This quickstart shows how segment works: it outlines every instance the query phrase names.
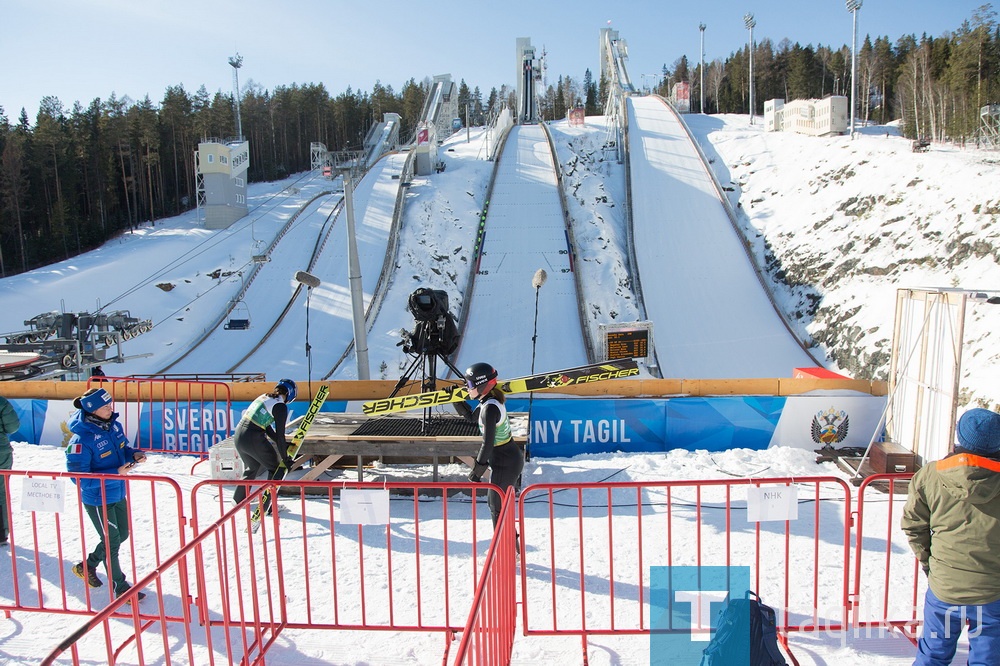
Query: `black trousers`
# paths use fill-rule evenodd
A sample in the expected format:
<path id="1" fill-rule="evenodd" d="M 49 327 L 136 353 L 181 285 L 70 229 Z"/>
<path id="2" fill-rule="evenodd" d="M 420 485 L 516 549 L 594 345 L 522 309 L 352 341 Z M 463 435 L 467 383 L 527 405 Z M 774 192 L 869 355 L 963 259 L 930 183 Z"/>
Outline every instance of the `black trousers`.
<path id="1" fill-rule="evenodd" d="M 490 464 L 491 470 L 490 482 L 505 491 L 507 488 L 515 486 L 523 470 L 525 462 L 524 451 L 512 440 L 504 444 L 493 448 Z M 494 491 L 490 491 L 488 499 L 488 503 L 491 513 L 494 527 L 499 519 L 502 502 L 502 497 Z"/>
<path id="2" fill-rule="evenodd" d="M 268 478 L 272 477 L 280 462 L 273 443 L 268 438 L 264 430 L 245 421 L 241 421 L 237 426 L 234 436 L 235 447 L 240 456 L 245 468 L 243 479 L 251 481 L 257 478 L 261 470 L 266 470 Z M 246 498 L 248 485 L 239 483 L 234 494 L 234 500 L 237 504 Z"/>

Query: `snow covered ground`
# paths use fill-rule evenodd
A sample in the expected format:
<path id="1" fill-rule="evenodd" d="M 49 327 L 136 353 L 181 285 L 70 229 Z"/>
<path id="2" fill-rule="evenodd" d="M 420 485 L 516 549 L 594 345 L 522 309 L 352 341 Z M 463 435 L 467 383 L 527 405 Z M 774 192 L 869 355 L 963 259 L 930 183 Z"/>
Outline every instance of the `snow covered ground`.
<path id="1" fill-rule="evenodd" d="M 665 455 L 604 454 L 528 461 L 525 471 L 526 521 L 524 529 L 529 615 L 533 630 L 550 626 L 552 593 L 549 583 L 549 523 L 544 493 L 529 494 L 532 484 L 644 482 L 794 477 L 803 480 L 799 492 L 799 520 L 792 523 L 791 558 L 793 580 L 812 578 L 812 531 L 819 514 L 808 477 L 819 475 L 845 478 L 832 463 L 817 465 L 811 452 L 787 447 L 762 451 L 735 449 L 721 453 L 673 451 Z M 328 560 L 313 553 L 310 570 L 311 608 L 301 580 L 289 579 L 285 599 L 291 621 L 312 615 L 317 621 L 328 621 L 334 603 L 343 622 L 350 622 L 359 613 L 358 589 L 367 585 L 369 622 L 378 623 L 386 571 L 379 564 L 391 535 L 395 556 L 391 564 L 398 581 L 413 580 L 415 534 L 418 530 L 426 606 L 434 609 L 433 595 L 461 591 L 461 585 L 445 584 L 436 574 L 443 562 L 440 500 L 422 501 L 419 531 L 408 502 L 391 502 L 389 527 L 363 527 L 367 568 L 363 578 L 350 559 L 363 533 L 354 526 L 333 524 L 326 502 L 282 499 L 283 562 L 299 561 L 296 554 L 304 529 L 319 547 L 334 540 L 338 561 L 335 598 L 326 595 L 334 587 Z M 578 560 L 586 560 L 588 626 L 606 626 L 609 610 L 601 582 L 613 551 L 617 593 L 616 616 L 625 624 L 636 610 L 635 491 L 614 491 L 615 546 L 608 542 L 609 519 L 603 512 L 587 509 L 583 526 L 588 538 L 579 543 L 576 498 L 560 496 L 554 505 L 560 594 L 572 599 L 580 581 Z M 439 664 L 446 643 L 439 632 L 282 631 L 267 657 L 268 664 Z M 666 496 L 661 488 L 643 492 L 644 568 L 663 564 L 669 552 L 675 564 L 691 564 L 697 524 L 705 560 L 715 564 L 725 549 L 721 540 L 725 512 L 717 510 L 724 497 L 722 489 L 706 489 L 698 496 L 703 509 L 695 511 L 693 490 L 673 490 L 670 531 L 665 531 Z M 838 632 L 793 635 L 790 642 L 801 665 L 908 665 L 914 649 L 900 636 L 846 639 Z M 80 616 L 18 613 L 0 625 L 0 659 L 9 664 L 33 664 L 84 621 Z M 65 576 L 69 608 L 87 607 L 82 584 L 68 572 L 82 546 L 68 526 L 78 511 L 71 496 L 60 541 L 54 533 L 40 533 L 37 549 L 44 554 L 41 573 L 49 603 L 59 603 L 58 580 Z M 838 563 L 842 556 L 844 505 L 834 485 L 823 488 L 820 561 L 822 598 L 837 599 Z M 488 545 L 489 519 L 481 502 L 476 520 L 468 520 L 468 495 L 450 499 L 447 540 L 452 549 L 450 578 L 462 578 L 457 546 L 473 548 L 482 558 Z M 519 628 L 512 663 L 582 663 L 579 637 L 521 636 Z M 139 574 L 154 567 L 150 507 L 146 493 L 135 490 L 132 503 L 133 543 L 123 547 L 123 566 L 131 579 L 133 561 Z M 649 663 L 649 636 L 601 635 L 589 639 L 589 664 L 628 665 Z M 761 593 L 765 601 L 780 606 L 784 593 L 777 581 L 785 561 L 784 522 L 762 529 L 761 562 L 764 573 Z M 207 464 L 192 470 L 190 457 L 157 454 L 134 473 L 170 477 L 180 486 L 187 516 L 191 515 L 189 491 L 208 478 Z M 753 566 L 754 532 L 746 521 L 744 486 L 732 490 L 734 538 L 728 548 L 734 565 Z M 15 444 L 15 469 L 63 471 L 64 453 L 59 447 Z M 367 480 L 429 479 L 429 469 L 376 466 L 365 471 Z M 884 521 L 889 505 L 884 495 L 876 495 L 867 534 L 876 555 L 886 546 L 872 526 Z M 215 488 L 206 488 L 197 495 L 201 525 L 211 520 Z M 809 605 L 810 584 L 791 589 L 791 606 L 798 613 Z M 442 466 L 444 481 L 464 482 L 464 466 Z M 15 530 L 30 535 L 30 522 L 14 501 Z M 83 642 L 84 663 L 103 661 L 95 643 Z M 354 470 L 330 471 L 325 479 L 335 484 L 354 478 Z M 0 571 L 8 569 L 7 559 L 31 543 L 0 550 Z M 407 590 L 395 589 L 395 612 L 406 614 Z M 582 496 L 585 507 L 608 497 L 603 489 Z M 160 494 L 160 520 L 170 521 L 169 502 Z M 570 609 L 559 621 L 571 627 L 581 616 Z M 164 603 L 176 613 L 178 596 L 164 591 Z M 215 643 L 216 663 L 225 662 L 224 644 Z M 204 644 L 196 648 L 196 664 L 208 659 Z M 211 564 L 204 569 L 210 591 L 214 583 Z M 151 628 L 146 644 L 157 645 L 156 628 Z M 897 529 L 893 550 L 906 548 Z M 13 497 L 19 498 L 21 478 L 14 478 Z M 820 617 L 836 620 L 838 615 L 820 608 Z M 897 516 L 904 496 L 897 496 L 893 510 Z M 902 566 L 893 573 L 904 582 L 906 571 Z M 126 650 L 120 663 L 136 663 Z M 178 652 L 175 663 L 187 663 L 185 654 Z M 176 534 L 162 543 L 168 552 Z M 271 541 L 266 526 L 258 536 Z M 101 589 L 91 593 L 99 606 Z M 433 623 L 432 613 L 426 610 L 425 622 Z M 880 578 L 877 566 L 868 574 Z M 466 603 L 458 596 L 454 608 Z M 142 604 L 155 604 L 155 595 Z"/>
<path id="2" fill-rule="evenodd" d="M 936 146 L 918 155 L 890 128 L 866 128 L 859 137 L 816 138 L 768 132 L 738 116 L 690 116 L 686 120 L 746 218 L 746 230 L 761 262 L 792 286 L 777 280 L 774 294 L 803 337 L 812 336 L 836 359 L 831 365 L 859 377 L 884 376 L 897 287 L 921 286 L 1000 290 L 996 219 L 1000 205 L 995 186 L 999 160 L 996 153 Z M 154 330 L 125 344 L 126 355 L 148 355 L 108 369 L 109 374 L 155 373 L 200 334 L 241 288 L 240 272 L 261 242 L 267 243 L 302 203 L 331 185 L 329 181 L 302 175 L 280 182 L 250 187 L 253 215 L 224 231 L 205 231 L 191 213 L 126 234 L 91 253 L 0 282 L 0 331 L 23 330 L 22 321 L 48 310 L 85 311 L 104 305 L 154 320 Z M 404 300 L 418 286 L 448 289 L 457 312 L 472 238 L 492 164 L 482 160 L 485 132 L 452 136 L 441 149 L 448 169 L 410 185 L 395 273 L 371 332 L 372 378 L 396 378 L 405 359 L 397 346 L 399 329 L 413 326 Z M 589 271 L 584 284 L 594 326 L 603 317 L 638 318 L 624 266 L 623 170 L 605 149 L 607 126 L 602 117 L 581 128 L 552 124 L 581 255 L 578 270 Z M 524 482 L 656 480 L 835 474 L 829 466 L 816 466 L 808 452 L 778 449 L 756 452 L 737 449 L 721 454 L 676 451 L 656 456 L 611 454 L 531 461 Z M 440 660 L 440 637 L 312 636 L 290 633 L 282 636 L 268 663 L 423 663 Z M 1000 308 L 977 304 L 967 319 L 962 374 L 963 396 L 991 407 L 1000 402 L 997 374 L 1000 355 L 991 336 L 1000 326 Z M 793 638 L 801 664 L 904 664 L 913 649 L 897 638 L 844 648 L 818 638 Z M 39 635 L 60 638 L 78 624 L 73 618 L 23 614 L 0 624 L 0 657 L 8 663 L 36 663 Z M 600 638 L 591 640 L 591 664 L 646 663 L 648 638 Z M 514 656 L 517 663 L 580 661 L 577 639 L 518 640 Z M 16 445 L 15 469 L 63 470 L 62 453 L 57 447 Z M 156 455 L 142 472 L 164 474 L 189 487 L 199 480 L 190 476 L 190 460 Z M 303 347 L 291 333 L 283 350 L 275 350 L 262 370 L 274 378 L 285 362 L 302 364 Z M 204 370 L 221 372 L 238 358 L 223 345 L 213 356 L 219 366 Z M 294 285 L 291 273 L 276 280 L 275 293 L 287 299 Z M 313 344 L 319 344 L 323 334 L 314 330 Z M 72 563 L 51 561 L 54 570 Z M 461 479 L 459 468 L 445 472 Z M 541 356 L 535 367 L 549 367 Z"/>

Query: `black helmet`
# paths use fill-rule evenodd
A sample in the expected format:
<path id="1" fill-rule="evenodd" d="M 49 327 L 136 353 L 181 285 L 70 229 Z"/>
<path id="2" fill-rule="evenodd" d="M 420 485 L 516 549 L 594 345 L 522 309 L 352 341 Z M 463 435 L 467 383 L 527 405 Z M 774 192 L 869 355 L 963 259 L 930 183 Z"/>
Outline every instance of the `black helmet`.
<path id="1" fill-rule="evenodd" d="M 277 382 L 277 384 L 275 388 L 277 393 L 283 393 L 286 397 L 286 404 L 293 402 L 297 395 L 297 387 L 294 381 L 290 379 L 282 379 Z"/>
<path id="2" fill-rule="evenodd" d="M 471 394 L 475 389 L 476 397 L 481 397 L 487 394 L 496 386 L 498 374 L 496 370 L 490 365 L 486 363 L 480 362 L 472 365 L 466 370 L 465 375 L 466 384 Z"/>

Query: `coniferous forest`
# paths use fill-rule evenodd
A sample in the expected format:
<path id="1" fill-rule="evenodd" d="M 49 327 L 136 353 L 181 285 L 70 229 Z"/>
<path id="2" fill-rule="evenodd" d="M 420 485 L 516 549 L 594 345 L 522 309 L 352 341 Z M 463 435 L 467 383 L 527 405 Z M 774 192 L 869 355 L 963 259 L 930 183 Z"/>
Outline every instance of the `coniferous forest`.
<path id="1" fill-rule="evenodd" d="M 0 277 L 22 272 L 90 250 L 112 237 L 195 207 L 194 152 L 202 138 L 232 138 L 236 132 L 232 93 L 209 93 L 203 86 L 193 94 L 179 85 L 168 87 L 160 101 L 110 97 L 67 107 L 56 97 L 44 97 L 33 120 L 22 109 L 15 119 L 0 105 Z M 986 4 L 956 29 L 938 37 L 907 35 L 892 41 L 887 37 L 858 37 L 856 117 L 861 124 L 898 121 L 905 137 L 966 144 L 977 141 L 982 106 L 1000 103 L 1000 26 L 991 5 Z M 293 84 L 268 91 L 251 82 L 241 92 L 240 107 L 243 132 L 251 149 L 250 182 L 273 180 L 310 169 L 310 143 L 318 140 L 334 151 L 359 149 L 367 131 L 386 111 L 401 114 L 403 141 L 413 135 L 430 81 L 409 79 L 398 93 L 377 81 L 369 93 L 350 89 L 333 95 L 321 84 Z M 762 113 L 764 101 L 777 98 L 788 100 L 850 94 L 851 46 L 837 48 L 763 39 L 753 46 L 756 114 Z M 685 56 L 662 68 L 662 77 L 652 91 L 667 97 L 675 82 L 690 82 L 691 112 L 747 114 L 749 110 L 749 50 L 747 46 L 725 58 L 705 63 L 705 73 Z M 574 106 L 583 105 L 589 115 L 601 114 L 607 83 L 587 70 L 579 81 L 566 74 L 547 82 L 538 105 L 544 120 L 562 118 Z M 481 125 L 503 104 L 513 104 L 513 91 L 506 86 L 491 89 L 485 100 L 478 86 L 472 89 L 463 80 L 458 87 L 462 120 Z M 699 108 L 703 78 L 705 109 Z"/>

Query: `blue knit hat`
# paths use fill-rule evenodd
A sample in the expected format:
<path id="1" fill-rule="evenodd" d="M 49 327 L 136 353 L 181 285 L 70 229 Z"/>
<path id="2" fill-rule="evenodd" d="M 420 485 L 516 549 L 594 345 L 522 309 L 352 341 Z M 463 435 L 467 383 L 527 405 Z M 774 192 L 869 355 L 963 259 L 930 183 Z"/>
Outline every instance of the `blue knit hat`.
<path id="1" fill-rule="evenodd" d="M 97 389 L 76 399 L 75 403 L 78 403 L 78 407 L 89 413 L 94 413 L 99 409 L 104 406 L 112 403 L 112 398 L 105 389 Z"/>
<path id="2" fill-rule="evenodd" d="M 1000 414 L 986 409 L 975 408 L 966 412 L 960 417 L 956 429 L 959 445 L 968 452 L 978 454 L 992 454 L 1000 452 Z"/>

